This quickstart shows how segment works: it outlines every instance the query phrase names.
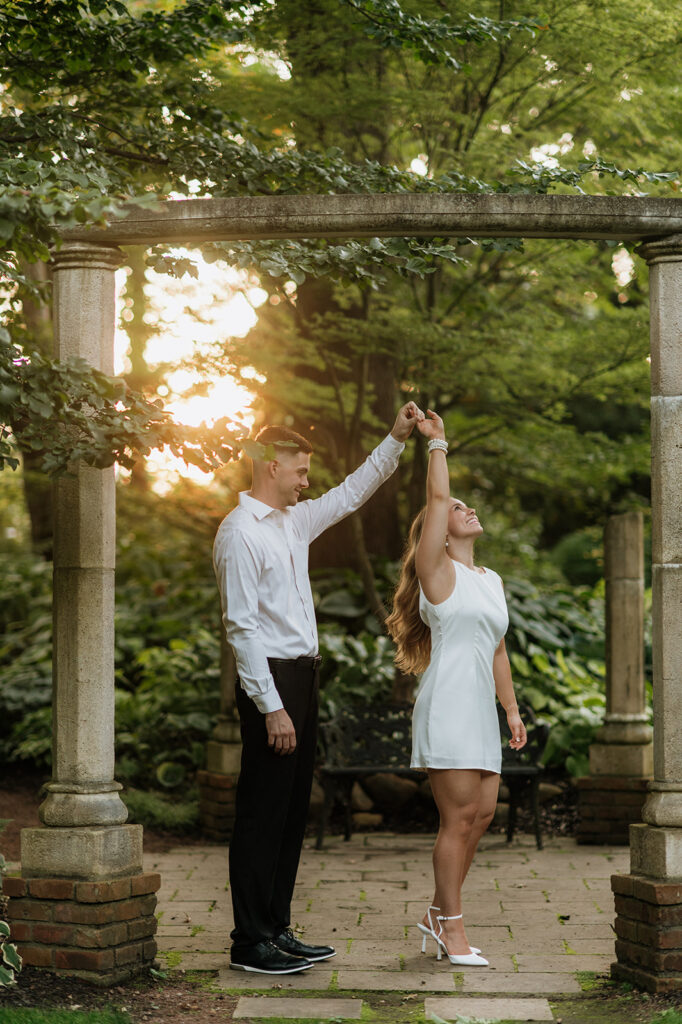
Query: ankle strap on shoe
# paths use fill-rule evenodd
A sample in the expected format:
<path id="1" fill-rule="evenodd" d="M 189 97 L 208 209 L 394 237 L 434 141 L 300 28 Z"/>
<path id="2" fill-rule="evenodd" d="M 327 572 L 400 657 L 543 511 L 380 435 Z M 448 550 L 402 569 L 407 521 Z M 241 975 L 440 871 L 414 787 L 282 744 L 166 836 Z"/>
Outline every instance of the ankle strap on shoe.
<path id="1" fill-rule="evenodd" d="M 451 916 L 438 916 L 437 919 L 438 921 L 455 920 L 460 919 L 464 916 L 461 914 L 457 915 Z"/>

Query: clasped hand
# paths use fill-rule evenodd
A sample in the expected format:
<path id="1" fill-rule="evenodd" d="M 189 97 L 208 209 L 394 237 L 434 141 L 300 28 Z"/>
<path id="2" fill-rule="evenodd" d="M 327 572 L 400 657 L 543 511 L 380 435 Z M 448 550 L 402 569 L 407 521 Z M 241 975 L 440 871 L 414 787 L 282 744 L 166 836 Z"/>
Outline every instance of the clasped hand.
<path id="1" fill-rule="evenodd" d="M 398 441 L 403 442 L 410 436 L 415 425 L 420 423 L 424 418 L 424 414 L 414 401 L 409 401 L 400 408 L 394 425 L 391 431 L 391 435 Z"/>
<path id="2" fill-rule="evenodd" d="M 265 721 L 268 739 L 268 744 L 276 754 L 281 755 L 292 754 L 296 748 L 296 735 L 292 720 L 285 709 L 282 708 L 276 711 L 265 713 Z"/>

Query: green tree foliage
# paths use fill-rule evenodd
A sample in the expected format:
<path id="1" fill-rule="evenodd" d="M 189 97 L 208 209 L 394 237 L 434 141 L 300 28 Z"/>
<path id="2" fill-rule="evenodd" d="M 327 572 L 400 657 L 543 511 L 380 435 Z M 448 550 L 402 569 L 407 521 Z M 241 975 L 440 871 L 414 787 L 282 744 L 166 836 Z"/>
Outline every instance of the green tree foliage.
<path id="1" fill-rule="evenodd" d="M 474 15 L 457 4 L 399 5 L 396 1 L 246 4 L 229 0 L 191 0 L 171 6 L 83 0 L 8 0 L 0 11 L 0 74 L 5 90 L 0 118 L 0 235 L 6 243 L 5 278 L 27 282 L 21 263 L 44 257 L 65 227 L 116 215 L 122 201 L 134 197 L 138 203 L 167 193 L 224 194 L 318 191 L 455 190 L 544 190 L 565 179 L 575 185 L 590 171 L 590 163 L 566 177 L 519 166 L 517 179 L 497 180 L 497 171 L 514 160 L 510 151 L 501 162 L 501 113 L 512 119 L 524 156 L 532 133 L 546 139 L 568 102 L 585 117 L 587 98 L 610 77 L 616 81 L 623 64 L 619 51 L 586 70 L 591 48 L 579 45 L 578 27 L 594 48 L 610 34 L 599 5 L 575 5 L 570 15 L 557 3 L 540 22 L 530 9 L 505 20 L 494 5 Z M 336 265 L 344 280 L 372 277 L 366 268 L 384 263 L 408 275 L 435 274 L 440 264 L 460 261 L 451 244 L 376 242 L 326 251 L 324 243 L 288 251 L 286 261 L 274 260 L 272 248 L 251 252 L 252 264 L 300 280 L 312 261 L 323 274 Z M 631 76 L 647 61 L 663 79 L 665 61 L 674 59 L 679 35 L 673 17 L 649 16 L 643 47 L 644 6 L 631 0 L 624 23 Z M 17 354 L 4 334 L 1 357 L 5 389 L 4 419 L 12 425 L 16 390 L 26 383 L 15 371 Z M 93 464 L 102 462 L 102 438 L 111 437 L 111 458 L 120 454 L 115 435 L 122 424 L 100 419 L 93 436 L 79 437 Z M 162 443 L 150 428 L 157 414 L 135 408 L 131 398 L 127 420 L 132 448 L 142 449 L 145 430 L 152 444 Z M 404 169 L 413 152 L 425 152 L 432 175 L 429 179 Z M 52 447 L 53 419 L 34 403 L 31 415 L 42 422 L 43 442 Z M 294 74 L 289 87 L 276 78 L 274 57 L 288 60 Z M 538 103 L 534 125 L 511 105 Z M 258 73 L 245 70 L 243 55 L 257 55 Z M 170 258 L 164 266 L 179 273 L 188 266 Z M 555 78 L 559 54 L 569 54 Z M 478 176 L 493 170 L 491 185 Z M 485 138 L 485 155 L 476 145 Z"/>
<path id="2" fill-rule="evenodd" d="M 260 391 L 266 415 L 316 425 L 320 455 L 315 478 L 325 485 L 353 463 L 386 423 L 400 389 L 443 412 L 455 452 L 450 456 L 454 485 L 493 515 L 508 508 L 507 529 L 526 518 L 525 542 L 551 544 L 572 529 L 646 497 L 648 354 L 645 277 L 639 265 L 629 285 L 618 285 L 611 267 L 615 247 L 604 243 L 473 243 L 464 239 L 435 239 L 396 260 L 378 239 L 366 245 L 273 242 L 269 247 L 226 245 L 230 259 L 253 260 L 256 247 L 273 303 L 249 338 L 230 347 L 226 364 L 238 369 L 255 363 L 269 381 Z M 344 4 L 278 3 L 271 22 L 260 26 L 260 47 L 285 57 L 292 76 L 279 87 L 278 117 L 298 149 L 310 147 L 399 168 L 420 157 L 426 176 L 412 175 L 411 189 L 479 191 L 676 188 L 676 172 L 654 175 L 632 168 L 633 140 L 641 162 L 660 160 L 661 117 L 652 111 L 675 106 L 674 63 L 680 55 L 680 30 L 672 13 L 634 2 L 621 9 L 617 27 L 600 4 L 548 4 L 539 23 L 530 5 L 514 5 L 515 23 L 481 37 L 456 39 L 459 72 L 447 62 L 417 60 L 403 49 L 379 45 L 386 23 L 397 33 L 402 22 L 394 3 L 352 5 L 374 21 L 372 32 L 349 20 Z M 424 498 L 425 456 L 420 444 L 403 487 L 405 504 L 387 487 L 364 518 L 368 549 L 395 556 L 404 530 L 404 512 L 413 513 Z M 407 38 L 421 17 L 444 17 L 443 27 L 466 23 L 466 7 L 450 4 L 402 5 Z M 678 167 L 681 152 L 673 131 L 664 131 L 664 153 Z M 499 5 L 478 6 L 477 16 L 499 16 Z"/>

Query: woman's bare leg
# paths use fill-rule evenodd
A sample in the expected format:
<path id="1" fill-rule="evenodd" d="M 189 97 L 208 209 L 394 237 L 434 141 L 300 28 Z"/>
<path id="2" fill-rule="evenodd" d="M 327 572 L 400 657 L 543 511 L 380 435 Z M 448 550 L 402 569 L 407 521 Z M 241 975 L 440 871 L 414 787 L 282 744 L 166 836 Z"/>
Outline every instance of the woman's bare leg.
<path id="1" fill-rule="evenodd" d="M 461 886 L 473 854 L 470 850 L 475 829 L 482 819 L 480 814 L 482 777 L 480 771 L 453 769 L 442 770 L 430 769 L 429 774 L 432 790 L 440 814 L 440 825 L 433 852 L 433 861 L 436 893 L 435 904 L 440 907 L 440 915 L 450 917 L 461 913 Z M 451 953 L 468 954 L 470 950 L 462 920 L 442 921 L 443 937 Z"/>
<path id="2" fill-rule="evenodd" d="M 476 817 L 472 828 L 463 863 L 463 874 L 461 880 L 460 889 L 467 875 L 480 839 L 489 826 L 494 815 L 498 794 L 500 777 L 497 773 L 483 772 L 481 776 L 480 795 Z M 436 884 L 433 902 L 432 906 L 439 909 L 431 911 L 431 923 L 427 914 L 424 915 L 423 924 L 428 927 L 430 923 L 436 928 L 436 915 L 441 912 L 441 903 L 442 897 Z"/>
<path id="3" fill-rule="evenodd" d="M 488 828 L 494 816 L 498 795 L 500 779 L 499 774 L 491 772 L 482 772 L 481 778 L 480 801 L 476 820 L 473 827 L 467 852 L 462 880 L 463 884 L 470 867 L 479 842 L 482 836 Z"/>

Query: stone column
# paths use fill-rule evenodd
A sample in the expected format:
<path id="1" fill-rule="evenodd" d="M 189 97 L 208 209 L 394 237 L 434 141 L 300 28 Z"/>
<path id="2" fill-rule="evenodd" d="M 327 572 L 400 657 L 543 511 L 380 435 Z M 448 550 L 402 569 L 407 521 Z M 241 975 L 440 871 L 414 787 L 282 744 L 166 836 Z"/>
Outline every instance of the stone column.
<path id="1" fill-rule="evenodd" d="M 206 769 L 198 773 L 202 830 L 206 836 L 217 841 L 229 841 L 234 821 L 236 785 L 240 770 L 241 754 L 240 728 L 235 702 L 236 664 L 233 652 L 227 641 L 224 628 L 221 621 L 220 630 L 221 641 L 220 654 L 220 710 L 217 723 L 211 739 L 207 743 Z"/>
<path id="2" fill-rule="evenodd" d="M 10 916 L 20 916 L 21 950 L 28 963 L 86 975 L 97 981 L 119 979 L 149 963 L 155 954 L 153 909 L 159 876 L 142 876 L 142 826 L 124 824 L 128 812 L 119 795 L 120 784 L 114 781 L 114 616 L 115 496 L 113 468 L 100 470 L 77 463 L 55 484 L 53 691 L 53 778 L 39 812 L 43 827 L 22 830 L 21 857 L 22 878 L 13 880 Z M 115 272 L 122 254 L 115 248 L 70 242 L 53 257 L 55 354 L 61 360 L 77 357 L 112 375 L 115 319 Z M 102 903 L 106 909 L 94 912 L 93 903 Z"/>
<path id="3" fill-rule="evenodd" d="M 604 545 L 606 620 L 606 711 L 603 725 L 590 749 L 590 768 L 593 775 L 651 776 L 653 769 L 652 733 L 645 707 L 644 654 L 644 580 L 643 525 L 641 512 L 635 511 L 610 517 L 605 530 Z"/>
<path id="4" fill-rule="evenodd" d="M 642 514 L 636 511 L 608 518 L 604 536 L 606 683 L 606 712 L 603 725 L 590 748 L 590 776 L 579 780 L 579 823 L 577 837 L 580 843 L 628 844 L 629 824 L 640 821 L 648 781 L 653 773 L 652 731 L 645 708 L 644 651 L 644 555 Z"/>
<path id="5" fill-rule="evenodd" d="M 613 977 L 634 982 L 653 991 L 682 990 L 682 773 L 682 303 L 682 234 L 640 246 L 640 252 L 650 265 L 652 416 L 652 505 L 654 728 L 654 778 L 643 811 L 644 824 L 631 825 L 631 875 L 613 877 L 617 915 L 617 963 L 612 966 Z"/>

